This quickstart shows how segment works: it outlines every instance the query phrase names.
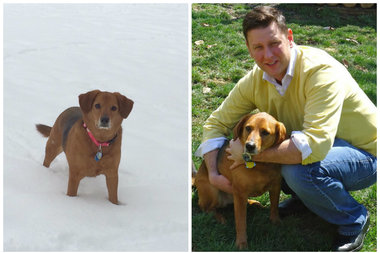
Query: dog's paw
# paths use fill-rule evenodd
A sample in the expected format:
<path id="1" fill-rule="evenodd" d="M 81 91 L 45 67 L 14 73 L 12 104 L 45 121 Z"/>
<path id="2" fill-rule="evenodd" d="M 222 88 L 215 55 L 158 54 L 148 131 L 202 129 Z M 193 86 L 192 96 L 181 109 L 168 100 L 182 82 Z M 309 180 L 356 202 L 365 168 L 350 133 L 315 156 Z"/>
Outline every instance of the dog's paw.
<path id="1" fill-rule="evenodd" d="M 124 202 L 118 201 L 118 204 L 116 205 L 120 206 L 124 206 L 128 205 Z"/>
<path id="2" fill-rule="evenodd" d="M 109 199 L 109 201 L 113 204 L 118 205 L 121 203 L 116 199 L 117 200 L 113 199 Z"/>
<path id="3" fill-rule="evenodd" d="M 247 241 L 238 242 L 237 240 L 236 245 L 236 247 L 240 250 L 246 250 L 248 248 L 248 244 Z"/>
<path id="4" fill-rule="evenodd" d="M 216 220 L 221 224 L 224 224 L 222 225 L 226 224 L 226 221 L 225 217 L 221 214 L 217 212 L 216 211 L 215 215 Z"/>
<path id="5" fill-rule="evenodd" d="M 281 218 L 280 220 L 279 216 L 271 216 L 270 219 L 272 224 L 278 225 L 282 223 Z"/>

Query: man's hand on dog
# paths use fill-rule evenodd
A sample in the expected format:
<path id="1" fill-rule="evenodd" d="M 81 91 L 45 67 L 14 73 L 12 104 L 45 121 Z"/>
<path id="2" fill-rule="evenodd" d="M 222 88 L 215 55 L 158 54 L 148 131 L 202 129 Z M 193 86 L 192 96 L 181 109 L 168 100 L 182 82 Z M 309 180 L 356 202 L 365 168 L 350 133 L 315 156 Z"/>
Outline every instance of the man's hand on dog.
<path id="1" fill-rule="evenodd" d="M 214 150 L 209 152 L 204 155 L 204 160 L 208 169 L 209 180 L 212 185 L 225 192 L 228 193 L 232 194 L 232 190 L 233 191 L 231 182 L 224 176 L 218 173 L 217 164 L 217 160 L 218 150 Z"/>
<path id="2" fill-rule="evenodd" d="M 244 159 L 243 161 L 242 155 L 244 151 L 244 148 L 239 139 L 233 140 L 234 139 L 230 140 L 230 144 L 228 148 L 226 148 L 226 152 L 230 154 L 227 158 L 228 159 L 234 161 L 234 162 L 230 167 L 230 169 L 234 169 L 239 166 L 243 164 L 244 164 Z"/>
<path id="3" fill-rule="evenodd" d="M 219 189 L 227 193 L 228 193 L 232 194 L 233 192 L 232 185 L 230 181 L 224 176 L 220 174 L 216 174 L 210 177 L 210 183 Z"/>

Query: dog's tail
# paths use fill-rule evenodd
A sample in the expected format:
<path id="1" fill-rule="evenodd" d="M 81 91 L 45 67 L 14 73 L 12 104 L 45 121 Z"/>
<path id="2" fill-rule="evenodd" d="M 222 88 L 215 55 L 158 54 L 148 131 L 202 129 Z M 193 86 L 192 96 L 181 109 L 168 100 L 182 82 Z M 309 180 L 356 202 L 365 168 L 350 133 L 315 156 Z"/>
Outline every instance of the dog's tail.
<path id="1" fill-rule="evenodd" d="M 50 135 L 50 134 L 52 127 L 47 126 L 42 124 L 36 124 L 36 128 L 38 132 L 39 131 L 44 137 L 49 137 Z"/>

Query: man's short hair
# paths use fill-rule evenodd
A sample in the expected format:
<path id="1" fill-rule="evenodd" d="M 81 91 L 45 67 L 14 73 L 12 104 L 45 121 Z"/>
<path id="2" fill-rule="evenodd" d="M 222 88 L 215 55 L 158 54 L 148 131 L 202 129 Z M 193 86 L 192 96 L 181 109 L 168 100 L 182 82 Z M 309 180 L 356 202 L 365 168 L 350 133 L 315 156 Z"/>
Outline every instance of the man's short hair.
<path id="1" fill-rule="evenodd" d="M 288 29 L 286 25 L 286 20 L 281 11 L 275 8 L 268 6 L 258 6 L 248 13 L 247 13 L 243 21 L 243 32 L 246 40 L 247 38 L 247 33 L 252 29 L 261 28 L 265 28 L 274 22 L 278 25 L 279 29 L 287 35 Z"/>

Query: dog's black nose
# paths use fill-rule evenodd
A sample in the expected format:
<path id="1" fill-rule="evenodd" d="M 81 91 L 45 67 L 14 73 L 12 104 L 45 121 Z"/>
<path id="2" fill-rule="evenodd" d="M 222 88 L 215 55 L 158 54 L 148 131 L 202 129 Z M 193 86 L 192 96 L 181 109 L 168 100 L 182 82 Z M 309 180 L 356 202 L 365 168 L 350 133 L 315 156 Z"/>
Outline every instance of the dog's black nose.
<path id="1" fill-rule="evenodd" d="M 247 142 L 245 146 L 246 146 L 246 150 L 251 153 L 256 149 L 256 146 L 254 142 Z"/>
<path id="2" fill-rule="evenodd" d="M 101 121 L 101 125 L 103 125 L 104 126 L 109 124 L 109 117 L 105 116 L 103 116 L 100 121 Z"/>

